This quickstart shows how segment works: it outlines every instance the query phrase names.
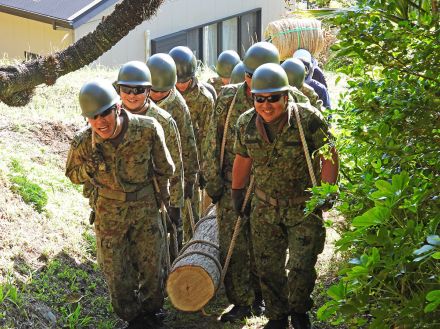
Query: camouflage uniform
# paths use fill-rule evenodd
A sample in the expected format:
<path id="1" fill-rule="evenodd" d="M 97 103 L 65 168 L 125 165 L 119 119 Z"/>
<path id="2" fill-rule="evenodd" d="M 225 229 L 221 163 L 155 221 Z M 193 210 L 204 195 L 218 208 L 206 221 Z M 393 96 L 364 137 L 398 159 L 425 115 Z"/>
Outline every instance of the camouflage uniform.
<path id="1" fill-rule="evenodd" d="M 253 107 L 252 97 L 245 92 L 248 88 L 246 82 L 224 86 L 221 90 L 221 94 L 216 103 L 205 145 L 207 159 L 205 167 L 207 182 L 206 190 L 210 196 L 215 198 L 222 195 L 217 205 L 217 218 L 219 226 L 219 235 L 221 259 L 223 265 L 229 248 L 237 216 L 232 206 L 231 195 L 232 168 L 235 155 L 233 151 L 234 141 L 234 128 L 238 118 L 244 112 Z M 229 302 L 239 306 L 252 305 L 255 291 L 260 291 L 255 269 L 251 264 L 251 255 L 252 249 L 250 243 L 249 220 L 243 226 L 237 239 L 224 282 L 226 292 Z M 223 168 L 220 168 L 220 153 L 227 113 L 235 95 L 235 101 L 231 110 L 224 153 Z"/>
<path id="2" fill-rule="evenodd" d="M 135 116 L 122 110 L 127 126 L 124 138 L 116 148 L 111 142 L 96 136 L 96 142 L 99 147 L 105 165 L 93 170 L 88 163 L 92 153 L 92 136 L 90 127 L 84 129 L 77 134 L 72 141 L 66 165 L 66 175 L 75 185 L 90 182 L 97 187 L 96 213 L 95 228 L 97 248 L 97 258 L 107 281 L 114 311 L 123 319 L 130 321 L 143 312 L 155 312 L 163 305 L 164 293 L 164 276 L 163 259 L 165 252 L 164 233 L 159 214 L 159 210 L 152 186 L 152 172 L 151 164 L 154 160 L 154 174 L 169 178 L 173 175 L 174 167 L 171 157 L 165 144 L 163 129 L 154 118 Z"/>
<path id="3" fill-rule="evenodd" d="M 212 77 L 207 80 L 207 83 L 211 84 L 214 88 L 216 90 L 217 96 L 218 97 L 220 96 L 220 92 L 222 87 L 223 87 L 223 83 L 221 77 L 217 76 L 213 77 Z"/>
<path id="4" fill-rule="evenodd" d="M 169 180 L 169 192 L 170 196 L 169 205 L 172 207 L 179 208 L 183 207 L 183 178 L 182 153 L 180 135 L 175 121 L 170 114 L 158 106 L 150 100 L 148 100 L 142 109 L 135 114 L 144 115 L 155 118 L 163 128 L 165 137 L 165 141 L 176 169 L 173 176 Z M 158 176 L 157 179 L 162 190 L 167 187 L 168 182 L 167 178 Z M 166 204 L 168 200 L 163 200 Z"/>
<path id="5" fill-rule="evenodd" d="M 203 168 L 203 162 L 205 158 L 205 152 L 202 147 L 203 140 L 205 140 L 210 117 L 213 111 L 214 102 L 211 93 L 195 78 L 193 78 L 191 84 L 186 91 L 182 93 L 183 98 L 184 98 L 189 109 L 194 129 L 199 157 L 200 167 Z M 194 195 L 191 201 L 192 205 L 195 223 L 199 220 L 199 205 L 200 203 L 199 196 L 200 198 L 198 186 L 194 186 Z M 183 218 L 184 228 L 184 236 L 188 238 L 192 236 L 189 224 L 188 211 L 185 209 Z"/>
<path id="6" fill-rule="evenodd" d="M 313 106 L 319 110 L 320 112 L 322 109 L 322 104 L 323 104 L 322 100 L 320 100 L 318 95 L 314 90 L 314 89 L 307 84 L 305 83 L 304 82 L 300 90 L 309 100 L 312 106 Z"/>
<path id="7" fill-rule="evenodd" d="M 252 200 L 251 221 L 251 234 L 257 267 L 264 299 L 266 303 L 266 316 L 270 319 L 281 319 L 288 316 L 291 312 L 306 313 L 313 305 L 310 295 L 314 287 L 316 276 L 314 267 L 319 253 L 323 250 L 325 239 L 325 230 L 321 216 L 311 216 L 304 218 L 304 206 L 308 196 L 306 189 L 312 186 L 296 121 L 291 104 L 288 104 L 289 111 L 272 144 L 270 143 L 265 132 L 263 121 L 253 108 L 239 117 L 237 124 L 237 134 L 234 149 L 238 155 L 252 158 L 252 170 L 255 182 L 255 192 Z M 329 135 L 328 128 L 320 112 L 306 103 L 298 104 L 302 125 L 311 154 L 324 145 Z M 287 278 L 285 264 L 287 247 L 289 250 L 289 257 L 287 267 L 289 273 Z M 315 160 L 315 172 L 319 172 L 319 156 Z M 294 99 L 290 96 L 290 102 Z"/>

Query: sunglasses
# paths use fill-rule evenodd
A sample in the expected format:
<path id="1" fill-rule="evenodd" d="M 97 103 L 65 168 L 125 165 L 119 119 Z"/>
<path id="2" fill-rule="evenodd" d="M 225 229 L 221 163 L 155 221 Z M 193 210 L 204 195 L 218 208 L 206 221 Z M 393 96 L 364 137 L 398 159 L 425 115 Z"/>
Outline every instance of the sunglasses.
<path id="1" fill-rule="evenodd" d="M 245 74 L 248 78 L 252 79 L 253 75 L 253 73 L 245 72 Z"/>
<path id="2" fill-rule="evenodd" d="M 254 100 L 258 103 L 263 103 L 267 100 L 270 103 L 275 103 L 279 101 L 285 94 L 274 94 L 276 95 L 264 96 L 254 95 Z"/>
<path id="3" fill-rule="evenodd" d="M 114 105 L 112 106 L 111 107 L 107 109 L 103 112 L 99 114 L 94 116 L 93 119 L 93 120 L 97 120 L 99 116 L 100 117 L 103 118 L 111 114 L 113 110 L 116 110 L 118 106 Z"/>
<path id="4" fill-rule="evenodd" d="M 143 94 L 149 88 L 141 86 L 132 87 L 123 85 L 119 85 L 120 91 L 121 91 L 127 94 L 133 93 L 135 95 Z"/>

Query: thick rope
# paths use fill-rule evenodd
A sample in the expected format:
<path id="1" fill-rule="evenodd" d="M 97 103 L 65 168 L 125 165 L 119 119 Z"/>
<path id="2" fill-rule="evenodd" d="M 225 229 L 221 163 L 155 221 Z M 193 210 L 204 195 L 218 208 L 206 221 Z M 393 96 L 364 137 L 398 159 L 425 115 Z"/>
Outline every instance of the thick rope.
<path id="1" fill-rule="evenodd" d="M 297 105 L 294 103 L 292 103 L 299 131 L 300 136 L 302 143 L 305 155 L 308 168 L 310 176 L 313 186 L 317 186 L 317 183 L 310 155 L 305 137 L 299 114 Z"/>
<path id="2" fill-rule="evenodd" d="M 224 156 L 225 150 L 226 140 L 228 129 L 230 118 L 232 111 L 233 106 L 235 105 L 235 101 L 238 93 L 238 90 L 237 90 L 228 109 L 224 128 L 223 133 L 221 148 L 220 159 L 220 170 L 222 173 L 223 169 Z"/>
<path id="3" fill-rule="evenodd" d="M 197 230 L 200 224 L 206 221 L 207 220 L 211 219 L 215 219 L 216 217 L 216 215 L 212 215 L 210 216 L 206 216 L 201 218 L 195 225 L 195 230 Z"/>
<path id="4" fill-rule="evenodd" d="M 191 251 L 181 255 L 175 259 L 172 265 L 172 269 L 177 263 L 177 262 L 189 256 L 194 255 L 201 255 L 206 257 L 212 260 L 215 264 L 216 265 L 219 272 L 220 274 L 221 272 L 221 265 L 219 261 L 213 256 L 205 252 L 201 251 Z M 221 283 L 221 281 L 220 280 L 219 287 Z"/>
<path id="5" fill-rule="evenodd" d="M 162 223 L 165 234 L 166 248 L 166 259 L 167 271 L 169 274 L 171 267 L 171 261 L 169 249 L 169 245 L 167 227 L 166 217 L 167 215 L 165 206 L 163 202 L 161 202 L 161 211 Z M 156 178 L 157 177 L 153 177 L 153 181 L 154 189 L 155 189 L 158 196 L 159 198 L 160 194 L 160 190 L 158 182 Z M 174 245 L 177 246 L 177 244 Z M 174 236 L 176 235 L 175 233 Z"/>
<path id="6" fill-rule="evenodd" d="M 234 229 L 234 230 L 229 247 L 221 275 L 221 280 L 219 286 L 219 288 L 221 284 L 224 280 L 230 261 L 233 251 L 235 246 L 236 240 L 240 232 L 242 219 L 241 216 L 238 216 Z M 249 186 L 246 193 L 242 206 L 241 210 L 243 213 L 245 209 L 248 202 L 254 186 L 254 178 L 252 175 Z"/>
<path id="7" fill-rule="evenodd" d="M 210 242 L 211 241 L 196 239 L 198 240 L 192 240 L 185 245 L 181 250 L 180 253 L 182 253 L 191 246 L 197 243 L 204 244 L 205 244 L 218 250 L 219 250 L 219 246 L 214 243 Z"/>
<path id="8" fill-rule="evenodd" d="M 194 235 L 195 231 L 195 225 L 194 216 L 193 214 L 191 201 L 190 199 L 186 199 L 186 201 L 190 223 L 192 231 L 192 235 Z"/>

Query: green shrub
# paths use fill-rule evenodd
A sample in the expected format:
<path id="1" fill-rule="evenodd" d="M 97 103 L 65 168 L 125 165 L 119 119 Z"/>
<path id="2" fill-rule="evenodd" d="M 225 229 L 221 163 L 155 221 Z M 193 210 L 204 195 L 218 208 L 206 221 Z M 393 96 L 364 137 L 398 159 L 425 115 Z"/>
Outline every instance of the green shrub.
<path id="1" fill-rule="evenodd" d="M 420 1 L 416 7 L 408 1 L 361 1 L 361 8 L 333 19 L 341 29 L 335 50 L 346 59 L 341 71 L 349 75 L 349 92 L 332 114 L 340 133 L 338 147 L 341 154 L 340 210 L 351 225 L 336 244 L 339 250 L 351 256 L 351 261 L 340 269 L 340 281 L 328 290 L 329 301 L 318 310 L 318 316 L 334 323 L 345 323 L 354 328 L 365 327 L 377 329 L 397 327 L 402 328 L 434 328 L 439 326 L 440 284 L 439 278 L 440 268 L 438 259 L 440 255 L 439 227 L 440 219 L 440 130 L 438 125 L 440 100 L 440 39 L 438 31 L 438 15 L 430 9 L 431 1 Z"/>

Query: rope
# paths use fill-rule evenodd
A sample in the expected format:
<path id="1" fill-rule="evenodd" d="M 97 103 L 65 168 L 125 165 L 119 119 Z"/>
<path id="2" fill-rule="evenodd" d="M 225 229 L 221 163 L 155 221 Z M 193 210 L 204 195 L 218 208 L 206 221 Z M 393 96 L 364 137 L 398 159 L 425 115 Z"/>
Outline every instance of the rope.
<path id="1" fill-rule="evenodd" d="M 180 253 L 182 253 L 187 249 L 194 244 L 198 243 L 205 244 L 218 250 L 219 250 L 219 246 L 212 242 L 206 240 L 202 240 L 198 239 L 196 240 L 192 240 L 185 245 L 181 250 Z"/>
<path id="2" fill-rule="evenodd" d="M 220 284 L 223 282 L 227 271 L 232 254 L 235 246 L 236 240 L 240 231 L 242 219 L 241 216 L 238 216 L 234 229 L 233 236 L 232 236 L 228 251 L 223 268 L 222 272 L 221 273 L 221 279 Z M 246 193 L 243 204 L 242 205 L 241 211 L 244 212 L 246 206 L 249 200 L 252 191 L 254 186 L 254 178 L 252 175 L 249 186 Z"/>
<path id="3" fill-rule="evenodd" d="M 199 225 L 207 220 L 216 218 L 216 215 L 210 215 L 212 216 L 208 216 L 204 217 L 198 221 L 195 225 L 195 230 L 197 230 Z"/>
<path id="4" fill-rule="evenodd" d="M 223 133 L 221 148 L 220 159 L 220 170 L 222 173 L 223 167 L 224 156 L 225 150 L 226 140 L 228 129 L 230 118 L 231 112 L 232 114 L 232 109 L 235 104 L 235 102 L 238 92 L 238 90 L 237 90 L 228 109 L 224 128 Z"/>
<path id="5" fill-rule="evenodd" d="M 299 114 L 297 105 L 295 103 L 291 103 L 293 104 L 293 108 L 295 115 L 299 131 L 300 136 L 304 151 L 308 168 L 310 176 L 313 186 L 317 186 L 317 183 L 314 171 L 313 172 L 313 167 L 307 144 L 304 133 Z"/>
<path id="6" fill-rule="evenodd" d="M 212 210 L 215 205 L 216 204 L 211 203 L 207 208 L 207 210 L 206 208 L 203 214 L 203 217 L 206 217 L 208 213 Z M 197 229 L 197 224 L 196 227 Z"/>
<path id="7" fill-rule="evenodd" d="M 175 259 L 172 265 L 172 269 L 177 263 L 177 262 L 187 257 L 187 256 L 196 255 L 201 255 L 206 257 L 212 260 L 215 264 L 216 265 L 219 272 L 220 274 L 222 271 L 220 262 L 213 256 L 205 252 L 201 251 L 191 251 L 181 255 Z"/>
<path id="8" fill-rule="evenodd" d="M 189 218 L 190 219 L 190 223 L 192 231 L 192 235 L 194 235 L 195 231 L 195 226 L 194 217 L 192 209 L 192 205 L 190 199 L 186 199 L 187 206 Z"/>

